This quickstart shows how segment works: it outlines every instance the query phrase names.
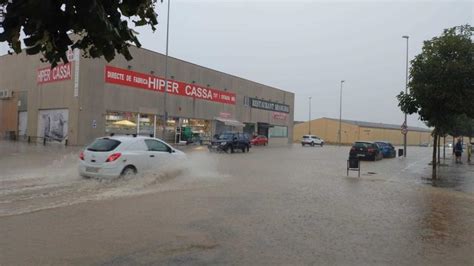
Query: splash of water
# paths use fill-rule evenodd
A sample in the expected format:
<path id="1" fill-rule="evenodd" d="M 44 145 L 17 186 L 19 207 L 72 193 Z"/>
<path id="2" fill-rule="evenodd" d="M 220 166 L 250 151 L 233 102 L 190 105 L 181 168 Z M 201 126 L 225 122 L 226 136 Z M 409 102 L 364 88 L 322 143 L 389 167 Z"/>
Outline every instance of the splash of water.
<path id="1" fill-rule="evenodd" d="M 111 179 L 107 178 L 89 179 L 80 177 L 77 172 L 78 160 L 76 153 L 69 153 L 61 154 L 50 159 L 48 163 L 44 163 L 42 167 L 27 167 L 11 172 L 7 175 L 0 175 L 1 186 L 0 191 L 0 216 L 4 216 L 25 213 L 45 209 L 65 206 L 90 201 L 133 196 L 166 191 L 174 191 L 214 185 L 228 176 L 218 173 L 218 157 L 203 152 L 189 153 L 186 160 L 172 162 L 159 169 L 155 169 L 130 177 L 124 177 Z M 27 158 L 33 160 L 44 160 L 44 158 Z"/>

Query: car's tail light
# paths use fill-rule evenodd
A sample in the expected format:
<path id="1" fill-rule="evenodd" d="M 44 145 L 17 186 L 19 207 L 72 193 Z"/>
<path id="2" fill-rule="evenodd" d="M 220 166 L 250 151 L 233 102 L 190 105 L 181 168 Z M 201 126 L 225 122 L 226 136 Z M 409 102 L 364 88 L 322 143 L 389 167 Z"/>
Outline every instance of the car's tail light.
<path id="1" fill-rule="evenodd" d="M 79 156 L 80 159 L 83 160 L 84 160 L 84 153 L 82 150 Z"/>
<path id="2" fill-rule="evenodd" d="M 355 151 L 356 149 L 357 148 L 353 147 L 352 146 L 351 151 Z"/>
<path id="3" fill-rule="evenodd" d="M 112 162 L 118 159 L 119 157 L 120 159 L 121 153 L 115 153 L 111 155 L 106 159 L 106 162 Z"/>
<path id="4" fill-rule="evenodd" d="M 375 151 L 374 149 L 370 148 L 368 148 L 368 152 L 371 153 Z"/>

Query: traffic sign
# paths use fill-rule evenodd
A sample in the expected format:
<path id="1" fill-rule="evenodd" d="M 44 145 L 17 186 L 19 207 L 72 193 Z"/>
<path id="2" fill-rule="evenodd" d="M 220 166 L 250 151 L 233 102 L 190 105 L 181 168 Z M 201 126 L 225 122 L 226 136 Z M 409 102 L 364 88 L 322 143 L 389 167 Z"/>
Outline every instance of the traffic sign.
<path id="1" fill-rule="evenodd" d="M 406 122 L 404 122 L 401 126 L 401 133 L 404 135 L 406 135 L 408 131 Z"/>

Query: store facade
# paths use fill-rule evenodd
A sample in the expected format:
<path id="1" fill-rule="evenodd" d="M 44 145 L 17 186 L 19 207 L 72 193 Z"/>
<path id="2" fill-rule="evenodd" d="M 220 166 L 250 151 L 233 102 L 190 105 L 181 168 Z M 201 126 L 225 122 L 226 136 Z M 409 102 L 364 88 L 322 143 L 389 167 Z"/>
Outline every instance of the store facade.
<path id="1" fill-rule="evenodd" d="M 292 141 L 294 94 L 173 58 L 168 60 L 169 76 L 168 81 L 164 77 L 165 56 L 148 50 L 132 47 L 131 51 L 134 58 L 131 62 L 118 58 L 111 62 L 95 59 L 81 58 L 77 50 L 68 52 L 69 63 L 60 65 L 54 68 L 41 63 L 38 56 L 8 55 L 0 56 L 0 90 L 8 90 L 11 96 L 0 99 L 0 117 L 1 121 L 0 134 L 6 136 L 12 132 L 17 135 L 28 136 L 38 139 L 47 138 L 48 141 L 62 142 L 67 140 L 70 145 L 85 145 L 97 137 L 108 135 L 129 135 L 133 134 L 158 137 L 172 143 L 194 143 L 205 144 L 216 134 L 226 131 L 242 131 L 252 135 L 266 135 L 269 139 L 270 145 L 286 144 Z"/>

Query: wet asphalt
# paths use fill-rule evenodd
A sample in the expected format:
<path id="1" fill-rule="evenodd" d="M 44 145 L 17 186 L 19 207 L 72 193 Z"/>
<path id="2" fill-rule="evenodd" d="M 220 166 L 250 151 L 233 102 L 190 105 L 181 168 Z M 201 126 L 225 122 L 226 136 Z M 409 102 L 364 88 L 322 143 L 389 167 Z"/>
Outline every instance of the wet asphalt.
<path id="1" fill-rule="evenodd" d="M 77 148 L 55 148 L 47 150 L 41 147 L 0 143 L 6 152 L 0 156 L 0 265 L 270 265 L 474 265 L 474 165 L 453 165 L 449 156 L 441 170 L 441 181 L 430 182 L 430 148 L 410 147 L 408 159 L 397 158 L 362 163 L 360 179 L 355 171 L 346 176 L 346 161 L 349 148 L 333 146 L 317 147 L 302 147 L 298 145 L 283 147 L 254 147 L 250 153 L 212 154 L 198 148 L 187 148 L 191 170 L 162 174 L 149 174 L 132 179 L 110 181 L 81 179 L 76 172 Z"/>

